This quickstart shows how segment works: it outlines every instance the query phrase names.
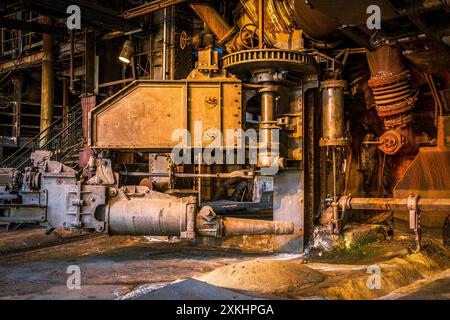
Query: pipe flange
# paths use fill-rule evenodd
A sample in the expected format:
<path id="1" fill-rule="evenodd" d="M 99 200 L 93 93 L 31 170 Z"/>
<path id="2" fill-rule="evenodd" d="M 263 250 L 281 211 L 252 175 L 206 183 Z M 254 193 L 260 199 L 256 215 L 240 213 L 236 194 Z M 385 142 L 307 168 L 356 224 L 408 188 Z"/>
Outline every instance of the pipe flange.
<path id="1" fill-rule="evenodd" d="M 346 137 L 341 137 L 343 138 L 332 139 L 326 138 L 322 138 L 320 139 L 319 144 L 321 147 L 332 146 L 344 146 L 342 147 L 349 145 L 351 141 L 351 139 Z"/>
<path id="2" fill-rule="evenodd" d="M 379 140 L 380 142 L 379 149 L 386 154 L 391 155 L 393 155 L 399 153 L 402 148 L 406 145 L 406 139 L 398 130 L 392 129 L 387 131 L 381 136 Z"/>
<path id="3" fill-rule="evenodd" d="M 350 195 L 346 195 L 348 196 L 341 196 L 339 199 L 338 203 L 342 210 L 351 210 L 351 201 L 353 197 Z"/>
<path id="4" fill-rule="evenodd" d="M 322 82 L 321 83 L 320 88 L 321 90 L 331 88 L 341 89 L 345 89 L 347 86 L 347 81 L 343 80 L 326 80 Z"/>
<path id="5" fill-rule="evenodd" d="M 265 86 L 261 88 L 256 91 L 261 94 L 262 93 L 272 92 L 274 93 L 280 90 L 281 87 L 277 85 L 263 85 Z"/>

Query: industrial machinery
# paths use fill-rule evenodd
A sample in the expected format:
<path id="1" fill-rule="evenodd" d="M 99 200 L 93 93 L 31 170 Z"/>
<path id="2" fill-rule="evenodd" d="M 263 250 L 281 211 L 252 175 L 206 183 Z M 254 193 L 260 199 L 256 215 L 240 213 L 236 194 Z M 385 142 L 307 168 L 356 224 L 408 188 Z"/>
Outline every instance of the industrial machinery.
<path id="1" fill-rule="evenodd" d="M 157 0 L 124 11 L 121 16 L 130 22 L 163 9 L 161 77 L 134 75 L 139 69 L 133 61 L 133 41 L 144 47 L 145 37 L 128 32 L 120 57 L 121 61 L 132 65 L 132 80 L 122 79 L 119 90 L 101 91 L 101 85 L 82 97 L 83 148 L 79 160 L 82 170 L 77 171 L 55 160 L 62 151 L 57 148 L 52 152 L 40 150 L 32 154 L 32 164 L 25 169 L 4 167 L 0 172 L 0 222 L 42 222 L 47 228 L 86 229 L 113 234 L 175 236 L 186 239 L 228 237 L 222 241 L 230 246 L 252 245 L 260 249 L 288 252 L 303 252 L 318 225 L 325 224 L 336 234 L 341 234 L 350 219 L 362 212 L 389 211 L 397 219 L 408 222 L 415 234 L 416 248 L 420 250 L 422 224 L 444 229 L 445 242 L 450 229 L 450 135 L 448 26 L 437 28 L 427 26 L 433 16 L 438 24 L 448 18 L 449 1 L 417 1 L 413 6 L 404 1 L 369 1 L 263 0 L 219 1 L 222 5 L 206 1 L 161 1 Z M 194 12 L 201 28 L 174 33 L 177 43 L 167 35 L 167 8 L 177 5 Z M 371 29 L 367 23 L 367 7 L 377 5 L 382 11 L 381 28 Z M 181 78 L 174 71 L 191 65 L 167 50 L 176 48 L 178 53 L 193 59 L 192 68 Z M 102 34 L 102 42 L 115 35 Z"/>
<path id="2" fill-rule="evenodd" d="M 106 159 L 99 160 L 96 165 L 97 174 L 85 183 L 78 180 L 76 171 L 56 161 L 49 160 L 50 152 L 41 151 L 32 154 L 33 166 L 27 168 L 23 174 L 14 170 L 2 170 L 1 220 L 22 223 L 45 223 L 48 233 L 57 228 L 72 230 L 89 230 L 114 234 L 168 236 L 176 236 L 180 238 L 193 240 L 196 236 L 217 237 L 236 235 L 289 234 L 293 233 L 293 224 L 288 222 L 254 220 L 250 219 L 226 218 L 217 215 L 211 207 L 205 205 L 198 211 L 196 197 L 177 197 L 151 190 L 146 186 L 125 186 L 118 188 L 114 184 L 110 161 Z"/>

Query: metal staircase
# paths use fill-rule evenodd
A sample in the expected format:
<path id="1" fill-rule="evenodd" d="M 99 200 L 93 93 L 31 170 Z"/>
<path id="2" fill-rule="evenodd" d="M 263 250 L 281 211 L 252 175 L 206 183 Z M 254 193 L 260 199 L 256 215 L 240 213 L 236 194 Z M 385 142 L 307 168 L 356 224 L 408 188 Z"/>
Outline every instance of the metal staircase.
<path id="1" fill-rule="evenodd" d="M 22 170 L 26 167 L 31 165 L 30 157 L 32 152 L 39 150 L 47 150 L 52 151 L 52 159 L 63 163 L 79 171 L 81 170 L 78 159 L 79 153 L 82 149 L 85 142 L 84 140 L 82 126 L 82 110 L 79 102 L 70 108 L 68 112 L 56 120 L 46 129 L 34 137 L 18 150 L 1 162 L 0 167 L 17 168 L 15 169 Z"/>

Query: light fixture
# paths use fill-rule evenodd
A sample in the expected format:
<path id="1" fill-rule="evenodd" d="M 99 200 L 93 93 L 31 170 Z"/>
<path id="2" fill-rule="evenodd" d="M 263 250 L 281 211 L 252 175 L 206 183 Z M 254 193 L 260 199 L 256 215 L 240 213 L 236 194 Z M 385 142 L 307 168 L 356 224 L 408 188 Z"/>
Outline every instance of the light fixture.
<path id="1" fill-rule="evenodd" d="M 133 55 L 133 42 L 130 40 L 126 40 L 124 43 L 124 44 L 119 57 L 119 60 L 127 64 L 129 64 Z"/>

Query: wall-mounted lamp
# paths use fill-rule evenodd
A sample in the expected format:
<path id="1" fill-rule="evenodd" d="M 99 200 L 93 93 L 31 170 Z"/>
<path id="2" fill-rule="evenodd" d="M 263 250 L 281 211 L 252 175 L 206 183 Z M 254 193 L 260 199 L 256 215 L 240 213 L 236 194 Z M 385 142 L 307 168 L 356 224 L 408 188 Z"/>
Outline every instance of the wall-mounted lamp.
<path id="1" fill-rule="evenodd" d="M 119 60 L 123 62 L 124 63 L 129 64 L 131 61 L 133 54 L 133 42 L 130 40 L 126 40 L 124 43 L 123 47 L 119 56 Z"/>

